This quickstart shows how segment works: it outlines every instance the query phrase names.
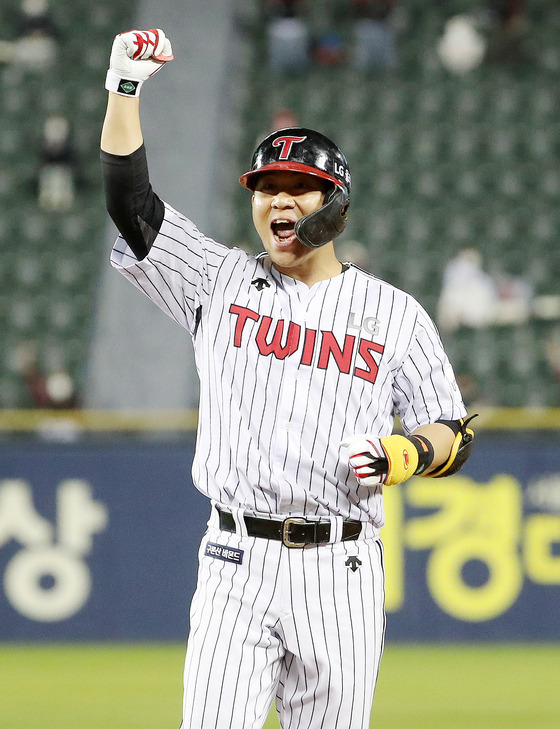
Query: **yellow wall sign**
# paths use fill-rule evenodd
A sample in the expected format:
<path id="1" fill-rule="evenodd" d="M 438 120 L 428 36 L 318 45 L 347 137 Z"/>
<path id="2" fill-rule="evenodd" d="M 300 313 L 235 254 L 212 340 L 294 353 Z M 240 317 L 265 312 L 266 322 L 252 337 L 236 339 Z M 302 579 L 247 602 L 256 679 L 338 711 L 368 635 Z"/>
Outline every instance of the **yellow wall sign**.
<path id="1" fill-rule="evenodd" d="M 526 581 L 543 586 L 560 586 L 560 515 L 552 513 L 525 513 L 523 488 L 517 479 L 507 474 L 498 474 L 485 483 L 478 483 L 468 477 L 459 475 L 439 480 L 415 478 L 400 488 L 385 488 L 386 524 L 382 531 L 386 557 L 386 608 L 388 613 L 398 613 L 412 596 L 407 594 L 418 581 L 407 577 L 407 554 L 416 550 L 428 550 L 424 579 L 431 598 L 444 613 L 460 621 L 483 622 L 504 615 L 519 600 Z M 481 584 L 472 584 L 465 577 L 465 568 L 474 561 L 483 567 L 487 575 Z"/>

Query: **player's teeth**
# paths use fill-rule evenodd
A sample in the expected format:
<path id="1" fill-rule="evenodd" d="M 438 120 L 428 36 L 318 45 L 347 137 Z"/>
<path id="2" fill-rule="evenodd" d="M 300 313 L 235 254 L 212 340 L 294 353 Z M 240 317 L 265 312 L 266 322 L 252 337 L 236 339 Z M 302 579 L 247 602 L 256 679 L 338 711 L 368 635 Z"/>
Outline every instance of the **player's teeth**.
<path id="1" fill-rule="evenodd" d="M 277 219 L 272 221 L 271 226 L 271 230 L 274 236 L 278 240 L 285 240 L 290 237 L 293 233 L 294 227 L 294 221 L 287 219 Z"/>
<path id="2" fill-rule="evenodd" d="M 274 234 L 276 238 L 283 240 L 290 238 L 293 234 L 294 228 L 294 222 L 289 220 L 276 220 L 272 225 L 272 229 Z"/>

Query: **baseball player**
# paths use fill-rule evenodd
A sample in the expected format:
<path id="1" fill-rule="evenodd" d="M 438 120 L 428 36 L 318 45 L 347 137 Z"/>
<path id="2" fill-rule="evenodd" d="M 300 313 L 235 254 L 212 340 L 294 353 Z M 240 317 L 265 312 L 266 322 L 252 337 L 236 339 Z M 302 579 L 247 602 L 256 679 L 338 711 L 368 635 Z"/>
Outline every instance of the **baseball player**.
<path id="1" fill-rule="evenodd" d="M 412 475 L 443 476 L 456 472 L 468 457 L 473 436 L 453 373 L 432 321 L 414 298 L 351 264 L 338 261 L 333 241 L 345 228 L 352 182 L 346 158 L 333 142 L 315 130 L 299 128 L 280 129 L 262 141 L 240 183 L 250 190 L 253 220 L 265 250 L 256 256 L 209 240 L 190 220 L 157 197 L 150 184 L 139 115 L 139 93 L 144 82 L 173 58 L 170 42 L 161 30 L 123 32 L 114 39 L 106 85 L 110 93 L 101 144 L 108 209 L 120 232 L 112 253 L 112 265 L 192 335 L 201 386 L 197 444 L 193 467 L 194 484 L 211 499 L 211 514 L 199 553 L 199 578 L 192 604 L 184 680 L 183 729 L 261 729 L 274 699 L 282 729 L 367 729 L 369 722 L 385 631 L 383 550 L 379 535 L 383 520 L 383 488 L 394 488 Z M 393 434 L 395 412 L 400 418 L 404 434 Z"/>

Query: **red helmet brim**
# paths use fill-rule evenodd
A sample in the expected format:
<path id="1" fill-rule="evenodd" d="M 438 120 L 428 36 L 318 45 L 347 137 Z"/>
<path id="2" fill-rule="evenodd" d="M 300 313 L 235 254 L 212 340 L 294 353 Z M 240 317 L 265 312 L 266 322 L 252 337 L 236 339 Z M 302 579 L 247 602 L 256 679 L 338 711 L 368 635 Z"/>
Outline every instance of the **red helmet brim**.
<path id="1" fill-rule="evenodd" d="M 270 171 L 290 171 L 303 173 L 318 177 L 327 180 L 339 187 L 343 187 L 340 181 L 327 173 L 305 164 L 293 161 L 277 161 L 263 166 L 256 170 L 252 170 L 242 175 L 239 179 L 240 183 L 249 190 L 254 191 L 256 184 L 257 176 Z"/>

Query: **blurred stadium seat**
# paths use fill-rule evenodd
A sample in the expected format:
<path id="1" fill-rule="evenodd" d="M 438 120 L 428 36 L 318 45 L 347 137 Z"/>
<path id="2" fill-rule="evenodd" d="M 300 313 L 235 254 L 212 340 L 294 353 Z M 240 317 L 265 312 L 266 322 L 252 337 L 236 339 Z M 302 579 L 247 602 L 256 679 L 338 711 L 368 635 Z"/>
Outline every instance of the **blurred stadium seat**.
<path id="1" fill-rule="evenodd" d="M 102 260 L 102 246 L 106 224 L 99 166 L 99 137 L 105 104 L 104 76 L 107 64 L 108 44 L 115 33 L 131 25 L 136 3 L 123 0 L 98 0 L 93 4 L 85 0 L 59 0 L 50 3 L 58 33 L 59 58 L 47 73 L 38 68 L 31 69 L 8 61 L 0 64 L 0 170 L 0 287 L 0 407 L 25 407 L 33 404 L 20 371 L 19 348 L 30 343 L 36 347 L 40 367 L 54 366 L 66 370 L 81 389 L 96 303 L 95 291 Z M 75 132 L 75 144 L 81 175 L 71 210 L 51 213 L 38 205 L 38 177 L 41 159 L 42 130 L 46 118 L 53 113 L 66 115 Z M 19 0 L 4 0 L 0 9 L 0 41 L 16 41 Z M 88 54 L 82 53 L 85 36 L 88 40 Z"/>

